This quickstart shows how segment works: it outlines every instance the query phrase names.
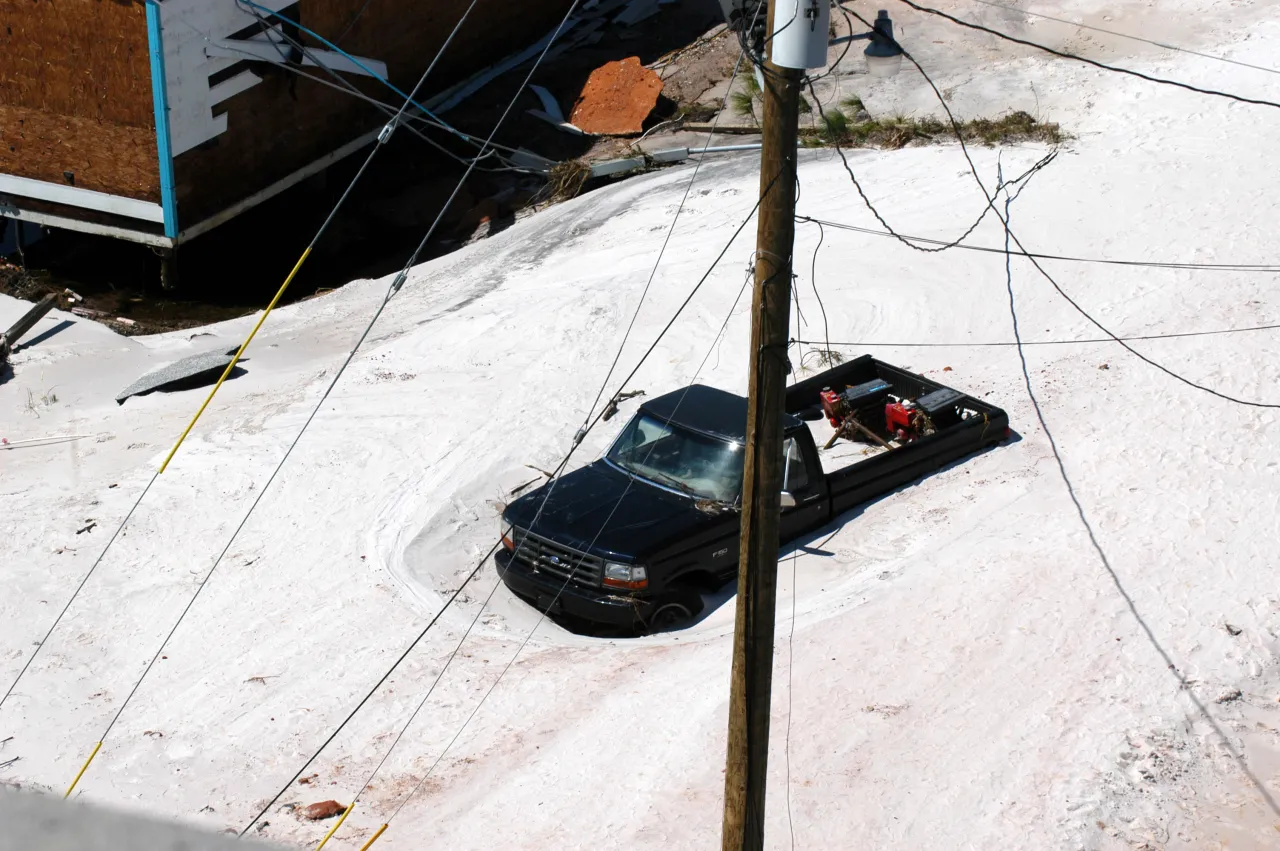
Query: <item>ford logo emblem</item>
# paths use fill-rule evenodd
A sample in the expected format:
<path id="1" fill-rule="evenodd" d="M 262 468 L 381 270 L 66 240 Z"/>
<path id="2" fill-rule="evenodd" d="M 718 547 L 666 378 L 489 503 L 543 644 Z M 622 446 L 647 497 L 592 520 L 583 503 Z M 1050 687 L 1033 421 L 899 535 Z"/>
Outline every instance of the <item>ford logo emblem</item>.
<path id="1" fill-rule="evenodd" d="M 547 558 L 550 563 L 557 566 L 561 566 L 561 560 L 555 556 L 551 556 Z"/>

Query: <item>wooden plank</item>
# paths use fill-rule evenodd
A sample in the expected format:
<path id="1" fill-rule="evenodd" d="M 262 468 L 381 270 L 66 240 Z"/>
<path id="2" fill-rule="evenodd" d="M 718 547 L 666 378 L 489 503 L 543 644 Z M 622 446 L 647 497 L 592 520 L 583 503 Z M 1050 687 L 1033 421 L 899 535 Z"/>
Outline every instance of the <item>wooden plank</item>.
<path id="1" fill-rule="evenodd" d="M 46 1 L 0 0 L 0 141 L 0 173 L 70 185 L 63 172 L 72 173 L 75 187 L 158 202 L 159 190 L 144 5 L 77 0 Z"/>

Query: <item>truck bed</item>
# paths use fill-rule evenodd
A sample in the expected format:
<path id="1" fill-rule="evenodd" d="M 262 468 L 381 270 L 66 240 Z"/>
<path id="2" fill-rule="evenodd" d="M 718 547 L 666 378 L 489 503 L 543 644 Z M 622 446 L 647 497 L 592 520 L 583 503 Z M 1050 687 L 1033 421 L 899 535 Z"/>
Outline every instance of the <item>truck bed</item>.
<path id="1" fill-rule="evenodd" d="M 824 418 L 814 419 L 813 412 L 822 410 L 820 393 L 824 388 L 841 389 L 879 379 L 890 385 L 890 394 L 900 400 L 913 400 L 935 391 L 952 389 L 926 378 L 864 355 L 791 386 L 787 392 L 786 411 L 808 420 L 829 486 L 832 514 L 838 514 L 940 468 L 960 458 L 1004 440 L 1008 435 L 1008 415 L 998 407 L 960 393 L 953 407 L 933 417 L 936 432 L 890 450 L 872 443 L 852 442 L 842 438 L 830 450 L 821 449 L 834 431 Z"/>

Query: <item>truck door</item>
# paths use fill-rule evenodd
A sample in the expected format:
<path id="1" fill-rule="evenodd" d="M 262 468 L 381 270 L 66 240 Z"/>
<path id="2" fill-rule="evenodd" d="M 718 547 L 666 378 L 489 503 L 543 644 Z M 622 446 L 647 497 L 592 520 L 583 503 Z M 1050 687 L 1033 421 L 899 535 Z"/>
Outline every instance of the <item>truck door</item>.
<path id="1" fill-rule="evenodd" d="M 780 540 L 787 541 L 808 530 L 822 524 L 827 518 L 827 509 L 824 490 L 825 479 L 820 469 L 813 469 L 813 464 L 806 459 L 803 448 L 793 436 L 784 440 L 784 478 L 783 491 L 790 494 L 796 502 L 795 507 L 782 509 L 780 524 Z"/>

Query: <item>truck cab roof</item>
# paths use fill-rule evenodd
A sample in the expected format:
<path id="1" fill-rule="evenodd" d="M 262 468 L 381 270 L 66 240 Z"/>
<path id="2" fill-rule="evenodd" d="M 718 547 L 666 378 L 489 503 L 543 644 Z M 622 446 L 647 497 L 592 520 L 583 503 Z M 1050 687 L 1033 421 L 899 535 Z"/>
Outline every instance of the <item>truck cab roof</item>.
<path id="1" fill-rule="evenodd" d="M 694 384 L 647 401 L 640 406 L 640 412 L 704 435 L 741 444 L 745 443 L 748 400 L 744 397 L 704 385 Z M 783 432 L 803 426 L 803 422 L 794 415 L 783 413 Z"/>

